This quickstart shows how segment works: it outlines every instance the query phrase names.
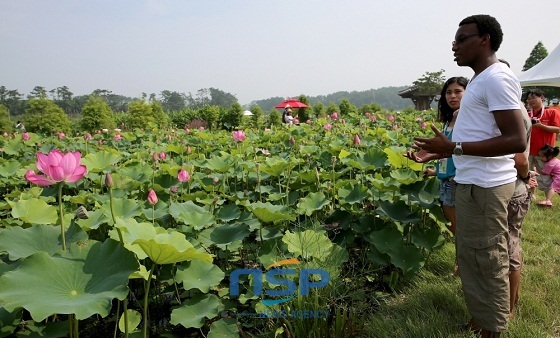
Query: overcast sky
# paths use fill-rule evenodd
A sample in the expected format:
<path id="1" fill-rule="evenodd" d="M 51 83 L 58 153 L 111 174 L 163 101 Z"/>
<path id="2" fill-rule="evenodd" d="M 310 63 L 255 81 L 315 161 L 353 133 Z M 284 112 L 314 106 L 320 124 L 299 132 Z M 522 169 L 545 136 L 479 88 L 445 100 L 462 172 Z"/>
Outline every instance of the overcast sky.
<path id="1" fill-rule="evenodd" d="M 37 84 L 50 90 L 65 85 L 76 95 L 88 94 L 97 89 L 107 89 L 116 94 L 134 97 L 166 90 L 195 94 L 199 89 L 213 87 L 235 95 L 241 104 L 277 96 L 324 95 L 339 91 L 360 91 L 388 86 L 410 85 L 427 71 L 433 72 L 445 69 L 445 78 L 460 75 L 471 77 L 471 68 L 458 67 L 453 61 L 451 42 L 462 18 L 474 14 L 490 14 L 498 19 L 504 32 L 504 41 L 497 55 L 511 62 L 514 73 L 519 74 L 533 47 L 541 40 L 549 53 L 560 43 L 560 1 L 484 0 L 455 1 L 409 0 L 376 1 L 372 0 L 46 0 L 0 0 L 0 84 L 27 95 Z"/>

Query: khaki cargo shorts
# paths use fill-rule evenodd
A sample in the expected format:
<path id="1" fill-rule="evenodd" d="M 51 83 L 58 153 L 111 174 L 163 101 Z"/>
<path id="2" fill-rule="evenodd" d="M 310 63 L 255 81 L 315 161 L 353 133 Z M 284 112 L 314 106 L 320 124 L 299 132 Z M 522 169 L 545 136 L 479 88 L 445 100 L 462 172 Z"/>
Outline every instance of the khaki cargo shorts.
<path id="1" fill-rule="evenodd" d="M 521 266 L 521 257 L 522 251 L 521 244 L 522 224 L 531 203 L 531 198 L 528 191 L 520 195 L 513 197 L 508 205 L 508 224 L 509 238 L 508 242 L 509 264 L 509 271 L 515 271 L 520 270 Z"/>
<path id="2" fill-rule="evenodd" d="M 491 188 L 482 188 L 476 185 L 464 184 L 458 184 L 456 188 L 456 206 L 457 228 L 456 238 L 458 266 L 466 303 L 469 312 L 477 325 L 486 330 L 496 332 L 506 331 L 507 327 L 509 311 L 509 268 L 507 206 L 514 191 L 514 183 Z"/>

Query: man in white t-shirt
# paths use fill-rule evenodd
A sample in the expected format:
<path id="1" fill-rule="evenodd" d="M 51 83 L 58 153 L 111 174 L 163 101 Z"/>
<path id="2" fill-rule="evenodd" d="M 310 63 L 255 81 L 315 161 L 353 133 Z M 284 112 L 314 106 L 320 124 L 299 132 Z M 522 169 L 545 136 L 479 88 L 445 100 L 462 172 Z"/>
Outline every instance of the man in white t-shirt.
<path id="1" fill-rule="evenodd" d="M 456 168 L 455 180 L 457 184 L 455 200 L 457 217 L 456 239 L 458 266 L 468 310 L 472 317 L 471 326 L 480 327 L 483 337 L 499 337 L 501 332 L 506 330 L 509 313 L 509 275 L 507 207 L 514 191 L 517 175 L 512 154 L 525 152 L 526 146 L 526 134 L 520 108 L 521 88 L 518 80 L 509 68 L 500 62 L 495 54 L 502 42 L 503 33 L 496 19 L 487 15 L 475 15 L 466 18 L 460 22 L 452 47 L 457 65 L 471 67 L 475 73 L 462 98 L 460 110 L 454 129 L 453 140 L 449 140 L 437 128 L 431 126 L 436 135 L 432 138 L 415 138 L 415 147 L 445 157 L 452 155 Z"/>

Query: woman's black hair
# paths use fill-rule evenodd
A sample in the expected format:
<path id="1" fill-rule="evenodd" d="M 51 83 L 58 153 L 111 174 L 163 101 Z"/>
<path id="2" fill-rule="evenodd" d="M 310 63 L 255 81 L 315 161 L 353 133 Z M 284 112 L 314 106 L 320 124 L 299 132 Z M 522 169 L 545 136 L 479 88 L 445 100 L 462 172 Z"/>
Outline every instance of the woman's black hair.
<path id="1" fill-rule="evenodd" d="M 440 94 L 440 98 L 438 102 L 438 121 L 448 123 L 452 120 L 454 111 L 447 102 L 446 97 L 446 92 L 448 88 L 451 84 L 456 83 L 465 89 L 467 88 L 468 80 L 464 77 L 450 77 L 444 84 L 442 90 Z"/>
<path id="2" fill-rule="evenodd" d="M 560 153 L 560 149 L 558 146 L 554 147 L 548 144 L 546 144 L 538 151 L 543 154 L 542 155 L 548 159 L 558 156 Z"/>

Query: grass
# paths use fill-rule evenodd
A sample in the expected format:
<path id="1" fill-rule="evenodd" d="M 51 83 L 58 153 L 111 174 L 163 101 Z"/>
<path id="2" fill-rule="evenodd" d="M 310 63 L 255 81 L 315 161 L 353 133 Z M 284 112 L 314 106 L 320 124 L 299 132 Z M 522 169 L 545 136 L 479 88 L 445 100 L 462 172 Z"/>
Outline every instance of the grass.
<path id="1" fill-rule="evenodd" d="M 422 272 L 410 280 L 402 291 L 381 305 L 380 309 L 366 319 L 364 337 L 398 337 L 409 338 L 450 337 L 461 338 L 476 337 L 472 333 L 459 332 L 458 325 L 468 321 L 469 317 L 463 298 L 460 279 L 451 275 L 455 259 L 454 244 L 450 242 L 431 256 Z M 515 319 L 510 323 L 509 328 L 502 336 L 507 338 L 560 337 L 560 198 L 557 194 L 552 201 L 554 205 L 551 209 L 532 204 L 523 224 L 522 243 L 524 263 L 522 270 L 520 298 L 515 314 Z M 540 190 L 537 194 L 537 202 L 544 199 L 544 193 Z"/>

